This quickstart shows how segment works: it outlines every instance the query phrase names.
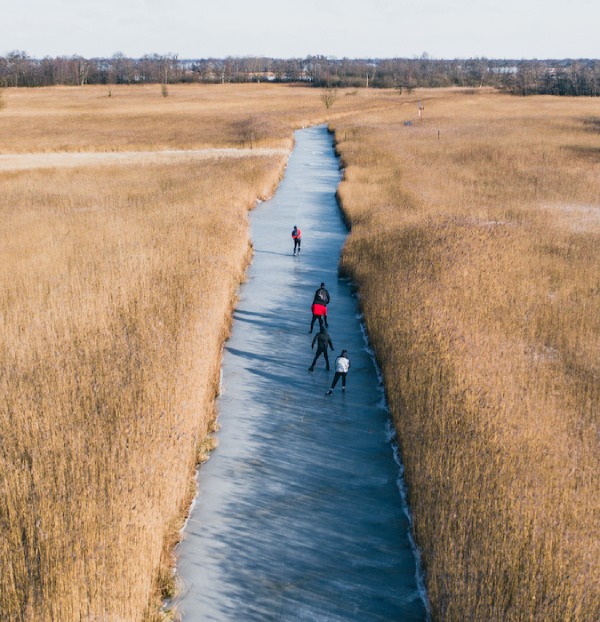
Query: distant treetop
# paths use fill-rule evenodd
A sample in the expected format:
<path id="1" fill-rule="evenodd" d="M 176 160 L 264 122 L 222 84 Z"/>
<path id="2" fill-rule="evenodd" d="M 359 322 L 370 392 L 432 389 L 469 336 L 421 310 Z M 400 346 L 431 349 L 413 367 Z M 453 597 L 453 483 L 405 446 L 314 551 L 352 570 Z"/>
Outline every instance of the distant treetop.
<path id="1" fill-rule="evenodd" d="M 15 51 L 0 59 L 0 87 L 31 87 L 56 85 L 173 83 L 227 83 L 262 82 L 296 83 L 323 88 L 394 88 L 408 91 L 420 87 L 430 88 L 455 86 L 474 87 L 490 86 L 520 95 L 539 94 L 598 96 L 600 92 L 600 59 L 531 60 L 474 58 L 470 59 L 434 59 L 424 55 L 418 58 L 366 59 L 340 59 L 320 56 L 292 59 L 281 59 L 265 57 L 241 57 L 181 59 L 176 54 L 164 55 L 153 54 L 131 59 L 118 52 L 109 58 L 84 58 L 79 56 L 33 59 L 22 51 Z"/>

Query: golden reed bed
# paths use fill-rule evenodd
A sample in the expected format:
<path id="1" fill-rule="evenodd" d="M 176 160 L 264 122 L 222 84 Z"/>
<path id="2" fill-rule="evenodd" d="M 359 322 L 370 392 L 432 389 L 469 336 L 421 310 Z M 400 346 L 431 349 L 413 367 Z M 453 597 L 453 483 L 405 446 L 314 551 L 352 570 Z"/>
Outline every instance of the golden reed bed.
<path id="1" fill-rule="evenodd" d="M 193 469 L 209 441 L 205 436 L 213 424 L 221 347 L 227 332 L 235 294 L 249 256 L 247 212 L 258 198 L 270 195 L 283 172 L 293 128 L 324 119 L 318 90 L 261 87 L 172 87 L 166 99 L 157 88 L 99 88 L 7 89 L 0 114 L 0 157 L 6 165 L 0 173 L 0 324 L 3 330 L 0 348 L 0 528 L 0 619 L 13 621 L 78 620 L 127 621 L 158 618 L 159 596 L 171 589 L 173 564 L 170 553 L 193 491 Z M 201 158 L 193 150 L 219 149 L 211 159 Z M 340 112 L 360 102 L 355 96 L 339 107 Z"/>
<path id="2" fill-rule="evenodd" d="M 6 620 L 158 620 L 159 595 L 170 590 L 171 549 L 192 491 L 193 467 L 210 441 L 221 344 L 226 335 L 234 294 L 249 255 L 247 215 L 256 198 L 270 194 L 281 174 L 285 156 L 257 150 L 290 148 L 293 127 L 330 121 L 346 168 L 340 198 L 353 230 L 340 265 L 359 283 L 368 328 L 381 364 L 405 462 L 417 537 L 423 554 L 434 618 L 442 620 L 589 620 L 598 618 L 598 338 L 599 133 L 594 100 L 542 98 L 517 99 L 484 91 L 423 91 L 401 96 L 391 91 L 347 91 L 326 111 L 317 90 L 266 85 L 173 86 L 165 98 L 158 87 L 100 87 L 5 90 L 0 115 L 0 155 L 10 154 L 140 152 L 137 161 L 0 172 L 0 283 L 1 299 L 0 516 L 0 611 Z M 167 161 L 151 156 L 153 151 L 246 148 L 258 154 L 236 159 Z"/>
<path id="3" fill-rule="evenodd" d="M 406 468 L 417 539 L 422 550 L 434 620 L 600 620 L 600 593 L 598 419 L 600 400 L 600 142 L 596 102 L 588 99 L 516 98 L 485 92 L 434 92 L 422 92 L 423 118 L 407 127 L 402 112 L 388 111 L 333 123 L 346 172 L 339 195 L 353 229 L 343 255 L 342 267 L 358 284 L 369 333 L 381 365 Z"/>

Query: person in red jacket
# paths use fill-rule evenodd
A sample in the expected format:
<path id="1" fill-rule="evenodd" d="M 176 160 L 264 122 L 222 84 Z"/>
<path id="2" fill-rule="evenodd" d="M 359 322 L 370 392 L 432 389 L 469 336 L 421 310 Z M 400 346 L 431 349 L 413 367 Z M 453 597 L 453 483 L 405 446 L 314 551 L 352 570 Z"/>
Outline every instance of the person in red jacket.
<path id="1" fill-rule="evenodd" d="M 294 241 L 294 249 L 293 254 L 295 256 L 300 254 L 301 244 L 301 230 L 295 225 L 294 225 L 291 236 Z"/>
<path id="2" fill-rule="evenodd" d="M 323 281 L 320 287 L 316 290 L 311 308 L 312 318 L 310 326 L 309 333 L 312 333 L 315 322 L 318 319 L 320 327 L 328 327 L 327 306 L 330 301 L 330 296 L 328 291 L 325 287 L 325 283 Z"/>

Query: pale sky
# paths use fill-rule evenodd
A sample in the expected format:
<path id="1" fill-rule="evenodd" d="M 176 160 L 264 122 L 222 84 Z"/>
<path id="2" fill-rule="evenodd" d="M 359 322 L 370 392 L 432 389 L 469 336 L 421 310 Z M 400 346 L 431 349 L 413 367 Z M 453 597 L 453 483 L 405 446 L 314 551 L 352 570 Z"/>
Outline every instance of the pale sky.
<path id="1" fill-rule="evenodd" d="M 35 58 L 60 56 L 109 57 L 118 52 L 136 59 L 146 54 L 178 54 L 180 59 L 234 56 L 264 56 L 288 58 L 322 55 L 343 58 L 372 58 L 415 57 L 426 53 L 433 58 L 600 58 L 600 0 L 199 0 L 0 0 L 0 57 L 18 49 Z"/>

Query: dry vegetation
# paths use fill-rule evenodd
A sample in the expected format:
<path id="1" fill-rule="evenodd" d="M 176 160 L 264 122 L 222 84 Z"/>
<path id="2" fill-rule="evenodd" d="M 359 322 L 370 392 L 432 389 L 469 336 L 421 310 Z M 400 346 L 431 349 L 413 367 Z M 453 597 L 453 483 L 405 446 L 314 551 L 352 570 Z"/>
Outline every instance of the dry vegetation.
<path id="1" fill-rule="evenodd" d="M 232 302 L 248 256 L 247 211 L 258 197 L 269 195 L 281 174 L 285 156 L 265 156 L 207 161 L 126 160 L 119 164 L 96 161 L 78 168 L 1 171 L 0 216 L 0 394 L 0 620 L 13 622 L 154 620 L 158 615 L 159 592 L 169 592 L 171 577 L 170 551 L 193 490 L 193 467 L 211 440 L 205 436 L 213 424 L 221 345 L 227 331 Z M 324 108 L 317 92 L 302 88 L 172 86 L 166 99 L 157 87 L 129 87 L 91 88 L 7 89 L 0 118 L 0 153 L 136 151 L 222 147 L 291 147 L 292 128 L 322 119 Z M 345 107 L 378 105 L 369 99 L 350 98 Z"/>
<path id="2" fill-rule="evenodd" d="M 417 538 L 423 553 L 433 617 L 440 620 L 499 620 L 587 621 L 600 619 L 599 485 L 598 420 L 600 394 L 600 143 L 595 100 L 532 97 L 523 100 L 486 92 L 434 92 L 419 94 L 425 105 L 423 120 L 415 120 L 417 112 L 406 108 L 333 122 L 346 173 L 339 195 L 353 228 L 342 259 L 342 268 L 358 282 L 369 334 L 384 372 L 386 386 L 403 453 Z"/>
<path id="3" fill-rule="evenodd" d="M 3 491 L 0 519 L 2 523 L 0 602 L 9 620 L 136 620 L 148 601 L 167 529 L 189 500 L 190 476 L 197 446 L 211 425 L 212 403 L 218 384 L 218 353 L 226 330 L 228 313 L 248 250 L 246 212 L 267 181 L 276 182 L 280 161 L 262 158 L 228 163 L 179 166 L 111 168 L 30 174 L 14 177 L 0 199 L 2 221 L 0 285 L 2 289 L 2 359 L 0 424 L 2 431 L 1 467 Z"/>
<path id="4" fill-rule="evenodd" d="M 347 171 L 339 194 L 353 229 L 341 265 L 359 284 L 369 332 L 381 364 L 404 455 L 418 540 L 423 552 L 433 613 L 439 620 L 599 620 L 597 415 L 600 389 L 600 307 L 599 125 L 592 100 L 540 98 L 518 99 L 481 92 L 432 91 L 401 97 L 389 91 L 342 92 L 328 111 L 315 90 L 272 86 L 169 86 L 168 98 L 156 87 L 102 87 L 5 90 L 0 118 L 0 153 L 139 151 L 233 147 L 290 148 L 292 128 L 331 119 Z M 236 288 L 249 253 L 246 211 L 275 185 L 285 160 L 275 155 L 232 160 L 127 163 L 0 173 L 0 328 L 0 529 L 0 619 L 21 622 L 59 620 L 155 620 L 158 589 L 169 590 L 170 550 L 191 492 L 191 475 L 211 429 L 221 346 Z M 417 121 L 417 97 L 425 103 L 424 119 Z"/>
<path id="5" fill-rule="evenodd" d="M 327 112 L 318 89 L 269 85 L 217 85 L 211 86 L 169 85 L 169 96 L 164 98 L 159 84 L 142 86 L 78 87 L 55 87 L 32 89 L 5 89 L 3 99 L 6 105 L 0 116 L 0 154 L 56 151 L 79 152 L 214 148 L 219 147 L 292 147 L 292 129 L 325 121 L 361 108 L 376 108 L 396 101 L 393 93 L 367 93 L 362 97 L 340 97 L 332 110 Z"/>

